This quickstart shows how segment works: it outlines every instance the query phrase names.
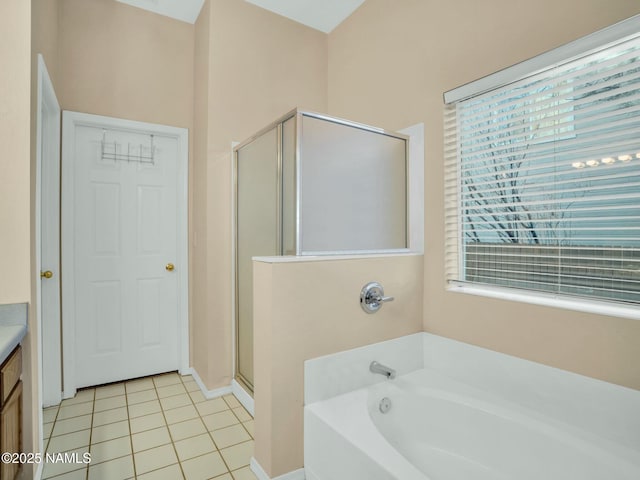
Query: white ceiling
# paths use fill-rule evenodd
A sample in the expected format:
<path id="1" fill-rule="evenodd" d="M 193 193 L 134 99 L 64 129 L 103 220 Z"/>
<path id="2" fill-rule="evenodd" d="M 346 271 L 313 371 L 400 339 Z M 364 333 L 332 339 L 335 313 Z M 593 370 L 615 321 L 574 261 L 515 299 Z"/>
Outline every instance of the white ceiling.
<path id="1" fill-rule="evenodd" d="M 365 0 L 246 0 L 246 1 L 303 24 L 326 33 L 330 32 L 355 11 Z"/>
<path id="2" fill-rule="evenodd" d="M 351 15 L 365 0 L 244 0 L 248 2 L 328 34 L 345 19 Z M 126 4 L 194 24 L 201 10 L 204 0 L 116 0 Z"/>
<path id="3" fill-rule="evenodd" d="M 205 0 L 117 0 L 117 1 L 162 15 L 174 18 L 189 23 L 195 23 Z"/>

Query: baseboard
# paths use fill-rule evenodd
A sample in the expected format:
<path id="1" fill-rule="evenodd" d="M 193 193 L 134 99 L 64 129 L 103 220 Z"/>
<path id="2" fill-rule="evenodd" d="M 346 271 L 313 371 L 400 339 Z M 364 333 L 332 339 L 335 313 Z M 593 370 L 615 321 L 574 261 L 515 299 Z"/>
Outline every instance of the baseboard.
<path id="1" fill-rule="evenodd" d="M 219 388 L 212 390 L 208 390 L 199 376 L 197 372 L 193 367 L 188 367 L 190 368 L 181 370 L 181 375 L 191 375 L 199 387 L 203 395 L 208 399 L 212 399 L 220 397 L 229 394 L 233 393 L 232 386 L 228 386 Z"/>
<path id="2" fill-rule="evenodd" d="M 250 468 L 256 476 L 258 480 L 306 480 L 304 469 L 300 469 L 293 471 L 287 473 L 273 478 L 273 479 L 269 477 L 255 458 L 256 457 L 251 457 L 250 462 Z"/>
<path id="3" fill-rule="evenodd" d="M 248 412 L 249 412 L 252 417 L 255 417 L 254 398 L 242 387 L 243 386 L 234 379 L 233 379 L 231 384 L 232 390 L 234 395 Z"/>

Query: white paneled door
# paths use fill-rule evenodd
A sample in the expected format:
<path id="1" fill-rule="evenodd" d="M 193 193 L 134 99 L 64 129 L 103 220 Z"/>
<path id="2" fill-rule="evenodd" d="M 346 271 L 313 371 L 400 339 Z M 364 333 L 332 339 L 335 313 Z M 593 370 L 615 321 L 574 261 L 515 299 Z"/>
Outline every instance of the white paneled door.
<path id="1" fill-rule="evenodd" d="M 180 369 L 182 318 L 181 278 L 187 268 L 180 246 L 182 216 L 186 211 L 186 196 L 181 190 L 180 178 L 184 176 L 180 166 L 185 140 L 182 136 L 155 131 L 153 126 L 65 112 L 64 128 L 68 128 L 63 139 L 63 266 L 69 268 L 67 286 L 74 291 L 66 293 L 63 282 L 63 303 L 65 350 L 65 377 L 70 374 L 71 386 L 65 380 L 65 392 L 81 387 Z M 67 313 L 64 304 L 68 293 L 73 303 Z M 65 251 L 71 258 L 65 264 Z"/>

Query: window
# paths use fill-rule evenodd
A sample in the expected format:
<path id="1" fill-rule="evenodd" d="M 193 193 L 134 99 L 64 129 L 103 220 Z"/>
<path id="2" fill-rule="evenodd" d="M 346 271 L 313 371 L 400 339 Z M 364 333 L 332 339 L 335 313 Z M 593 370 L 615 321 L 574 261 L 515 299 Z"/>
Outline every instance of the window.
<path id="1" fill-rule="evenodd" d="M 455 284 L 492 285 L 635 304 L 640 304 L 640 32 L 640 17 L 634 17 L 615 26 L 486 78 L 445 94 L 446 256 L 448 281 Z"/>

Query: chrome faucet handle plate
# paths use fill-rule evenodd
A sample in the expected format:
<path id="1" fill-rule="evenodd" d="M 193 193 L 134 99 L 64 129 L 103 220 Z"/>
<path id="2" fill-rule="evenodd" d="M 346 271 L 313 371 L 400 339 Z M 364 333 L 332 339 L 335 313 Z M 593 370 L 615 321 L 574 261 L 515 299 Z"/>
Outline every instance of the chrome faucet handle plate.
<path id="1" fill-rule="evenodd" d="M 381 307 L 383 303 L 393 301 L 395 297 L 389 296 L 384 296 L 384 290 L 381 284 L 377 282 L 369 282 L 362 288 L 360 296 L 360 304 L 362 309 L 367 313 L 371 314 L 377 312 Z"/>

